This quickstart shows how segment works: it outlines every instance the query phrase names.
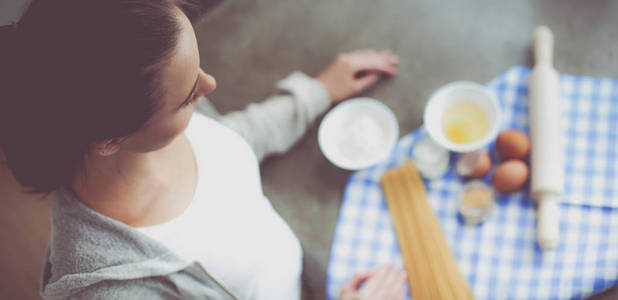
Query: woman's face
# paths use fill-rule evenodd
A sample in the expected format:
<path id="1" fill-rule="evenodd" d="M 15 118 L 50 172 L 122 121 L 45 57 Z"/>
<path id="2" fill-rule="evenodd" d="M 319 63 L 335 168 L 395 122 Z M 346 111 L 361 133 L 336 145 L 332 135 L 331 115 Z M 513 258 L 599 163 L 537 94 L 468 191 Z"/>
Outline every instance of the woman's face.
<path id="1" fill-rule="evenodd" d="M 198 98 L 213 91 L 216 87 L 215 79 L 200 68 L 200 58 L 195 34 L 192 25 L 186 16 L 180 10 L 176 9 L 182 28 L 175 51 L 168 65 L 162 70 L 164 95 L 160 109 L 155 113 L 148 123 L 136 132 L 120 142 L 120 150 L 135 152 L 148 152 L 160 149 L 167 145 L 185 129 L 196 107 Z"/>

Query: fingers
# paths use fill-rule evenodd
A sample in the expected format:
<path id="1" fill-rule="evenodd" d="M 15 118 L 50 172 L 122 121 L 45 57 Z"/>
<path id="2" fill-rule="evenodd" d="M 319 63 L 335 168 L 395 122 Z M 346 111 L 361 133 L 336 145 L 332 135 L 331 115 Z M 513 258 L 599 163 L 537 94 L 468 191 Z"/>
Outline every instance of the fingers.
<path id="1" fill-rule="evenodd" d="M 406 296 L 407 292 L 407 290 L 405 284 L 402 284 L 396 289 L 395 290 L 393 293 L 392 299 L 397 300 L 404 300 Z"/>
<path id="2" fill-rule="evenodd" d="M 393 291 L 391 294 L 391 299 L 402 300 L 405 298 L 407 290 L 406 287 L 407 275 L 405 271 L 401 270 L 399 270 L 399 271 L 394 282 L 393 283 L 394 286 Z"/>
<path id="3" fill-rule="evenodd" d="M 383 266 L 376 271 L 375 275 L 368 279 L 367 283 L 362 288 L 362 294 L 368 299 L 404 299 L 400 297 L 405 297 L 405 282 L 406 274 L 401 268 L 393 266 Z"/>
<path id="4" fill-rule="evenodd" d="M 394 287 L 396 283 L 397 283 L 401 273 L 399 269 L 393 266 L 394 267 L 390 267 L 384 279 L 384 285 Z"/>
<path id="5" fill-rule="evenodd" d="M 356 274 L 349 280 L 346 283 L 342 288 L 342 289 L 341 293 L 345 293 L 355 291 L 357 290 L 359 285 L 365 280 L 372 276 L 375 271 L 376 270 L 369 270 L 361 272 L 360 272 Z"/>
<path id="6" fill-rule="evenodd" d="M 379 295 L 381 294 L 384 289 L 389 288 L 385 284 L 385 279 L 389 274 L 390 270 L 390 266 L 380 266 L 376 271 L 374 275 L 370 278 L 367 281 L 361 290 L 362 294 L 368 299 L 379 299 Z"/>
<path id="7" fill-rule="evenodd" d="M 383 299 L 395 299 L 395 295 L 397 294 L 399 288 L 404 287 L 404 283 L 403 278 L 405 278 L 404 272 L 400 268 L 395 266 L 391 266 L 388 271 L 384 279 L 382 286 L 383 287 L 380 291 L 380 297 Z"/>
<path id="8" fill-rule="evenodd" d="M 378 52 L 374 50 L 364 49 L 350 53 L 346 55 L 349 62 L 348 62 L 354 73 L 362 71 L 373 71 L 382 72 L 392 76 L 396 74 L 398 69 L 398 57 L 387 51 Z"/>
<path id="9" fill-rule="evenodd" d="M 376 83 L 380 79 L 380 75 L 384 73 L 392 76 L 396 74 L 398 69 L 398 58 L 389 51 L 378 52 L 370 49 L 361 49 L 345 55 L 354 74 L 363 73 L 365 74 L 359 78 L 355 78 L 354 89 L 357 93 L 363 91 Z"/>
<path id="10" fill-rule="evenodd" d="M 389 51 L 384 51 L 380 52 L 369 49 L 363 49 L 348 53 L 342 53 L 323 71 L 315 78 L 324 85 L 330 97 L 332 102 L 338 102 L 363 91 L 377 82 L 382 74 L 395 75 L 398 70 L 398 58 Z"/>
<path id="11" fill-rule="evenodd" d="M 375 84 L 380 78 L 380 73 L 375 71 L 373 72 L 367 73 L 367 74 L 357 79 L 356 79 L 354 83 L 356 92 L 360 92 Z"/>

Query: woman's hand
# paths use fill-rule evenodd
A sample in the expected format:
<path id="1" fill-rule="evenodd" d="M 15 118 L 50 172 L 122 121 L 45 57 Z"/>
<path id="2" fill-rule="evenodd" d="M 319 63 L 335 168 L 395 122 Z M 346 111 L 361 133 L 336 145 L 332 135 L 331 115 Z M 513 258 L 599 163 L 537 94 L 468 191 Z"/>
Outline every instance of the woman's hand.
<path id="1" fill-rule="evenodd" d="M 350 279 L 343 287 L 338 300 L 401 300 L 405 298 L 406 294 L 406 274 L 401 268 L 392 266 L 383 266 L 376 269 L 359 273 Z M 366 281 L 360 289 L 358 288 L 362 281 Z"/>
<path id="2" fill-rule="evenodd" d="M 332 102 L 336 103 L 361 92 L 373 85 L 379 80 L 382 74 L 393 76 L 397 73 L 398 61 L 398 57 L 387 51 L 380 52 L 369 49 L 365 49 L 347 53 L 341 53 L 316 79 L 324 85 L 330 96 Z"/>

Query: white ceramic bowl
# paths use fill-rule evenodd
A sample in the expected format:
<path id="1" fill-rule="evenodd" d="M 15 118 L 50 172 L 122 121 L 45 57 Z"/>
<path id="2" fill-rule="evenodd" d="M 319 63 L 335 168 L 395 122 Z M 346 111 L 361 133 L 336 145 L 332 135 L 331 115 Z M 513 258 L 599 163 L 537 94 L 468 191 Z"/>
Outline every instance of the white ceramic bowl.
<path id="1" fill-rule="evenodd" d="M 397 119 L 392 111 L 385 105 L 376 99 L 368 98 L 354 98 L 343 102 L 330 111 L 323 119 L 320 125 L 318 133 L 318 140 L 320 148 L 326 158 L 337 167 L 348 170 L 360 170 L 376 164 L 387 158 L 397 141 L 399 132 Z"/>
<path id="2" fill-rule="evenodd" d="M 457 81 L 446 85 L 440 88 L 432 94 L 424 110 L 424 125 L 431 138 L 443 147 L 451 151 L 458 152 L 471 152 L 482 149 L 495 139 L 501 126 L 501 114 L 500 106 L 494 94 L 484 86 L 476 83 L 464 81 Z M 480 106 L 485 112 L 488 119 L 489 127 L 487 132 L 484 137 L 473 143 L 455 143 L 446 137 L 442 125 L 442 116 L 447 108 L 456 103 L 463 102 L 472 102 Z"/>

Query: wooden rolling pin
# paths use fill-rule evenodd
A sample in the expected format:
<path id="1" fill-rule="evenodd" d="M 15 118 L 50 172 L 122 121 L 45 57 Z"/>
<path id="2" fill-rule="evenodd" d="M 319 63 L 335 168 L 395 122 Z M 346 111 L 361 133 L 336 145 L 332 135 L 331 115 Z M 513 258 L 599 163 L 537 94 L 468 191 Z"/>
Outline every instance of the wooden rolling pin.
<path id="1" fill-rule="evenodd" d="M 541 26 L 535 29 L 533 36 L 534 57 L 535 63 L 529 78 L 529 98 L 530 130 L 532 143 L 531 156 L 531 194 L 538 204 L 537 240 L 542 249 L 552 249 L 557 246 L 559 238 L 559 208 L 558 201 L 563 191 L 564 173 L 564 156 L 558 72 L 552 66 L 553 39 L 552 32 L 546 26 Z"/>

